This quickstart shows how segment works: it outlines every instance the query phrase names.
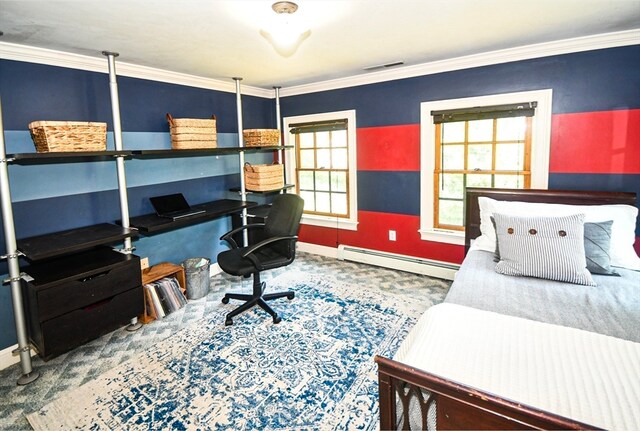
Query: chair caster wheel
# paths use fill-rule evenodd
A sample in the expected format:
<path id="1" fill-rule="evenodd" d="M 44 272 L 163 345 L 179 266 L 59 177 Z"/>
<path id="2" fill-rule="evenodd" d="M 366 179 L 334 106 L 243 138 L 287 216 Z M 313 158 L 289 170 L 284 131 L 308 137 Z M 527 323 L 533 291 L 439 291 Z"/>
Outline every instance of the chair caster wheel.
<path id="1" fill-rule="evenodd" d="M 273 323 L 276 324 L 280 323 L 281 322 L 281 318 L 277 315 L 273 317 Z"/>
<path id="2" fill-rule="evenodd" d="M 224 304 L 228 304 L 229 302 L 229 298 L 225 296 L 225 297 L 222 298 L 221 302 Z"/>
<path id="3" fill-rule="evenodd" d="M 287 299 L 290 300 L 294 299 L 295 295 L 293 292 L 292 294 L 288 295 L 287 294 Z"/>
<path id="4" fill-rule="evenodd" d="M 232 319 L 228 318 L 225 321 L 225 326 L 232 326 L 233 322 Z"/>

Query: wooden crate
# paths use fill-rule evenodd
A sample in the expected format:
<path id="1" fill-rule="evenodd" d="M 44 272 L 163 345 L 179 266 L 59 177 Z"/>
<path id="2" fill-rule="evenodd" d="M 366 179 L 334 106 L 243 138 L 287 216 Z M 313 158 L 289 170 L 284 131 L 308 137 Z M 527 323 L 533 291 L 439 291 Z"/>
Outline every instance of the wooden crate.
<path id="1" fill-rule="evenodd" d="M 275 146 L 280 146 L 280 131 L 276 129 L 248 129 L 243 131 L 243 135 L 245 146 L 250 147 Z"/>
<path id="2" fill-rule="evenodd" d="M 217 142 L 216 119 L 215 115 L 210 119 L 173 118 L 169 113 L 166 117 L 170 127 L 170 132 L 172 148 L 177 150 L 186 149 L 208 149 L 217 148 Z"/>
<path id="3" fill-rule="evenodd" d="M 142 270 L 142 280 L 143 290 L 145 284 L 151 283 L 166 277 L 172 277 L 176 278 L 181 289 L 186 298 L 186 278 L 184 268 L 179 265 L 167 262 L 163 262 L 146 269 Z M 147 297 L 145 294 L 144 313 L 137 319 L 142 323 L 146 324 L 156 319 L 148 313 Z"/>
<path id="4" fill-rule="evenodd" d="M 282 164 L 272 164 L 252 165 L 246 162 L 244 167 L 245 185 L 245 189 L 252 191 L 267 191 L 281 189 L 284 185 L 284 173 Z"/>
<path id="5" fill-rule="evenodd" d="M 38 153 L 56 152 L 73 152 L 106 151 L 106 123 L 96 122 L 52 121 L 34 121 L 28 125 L 33 142 Z"/>

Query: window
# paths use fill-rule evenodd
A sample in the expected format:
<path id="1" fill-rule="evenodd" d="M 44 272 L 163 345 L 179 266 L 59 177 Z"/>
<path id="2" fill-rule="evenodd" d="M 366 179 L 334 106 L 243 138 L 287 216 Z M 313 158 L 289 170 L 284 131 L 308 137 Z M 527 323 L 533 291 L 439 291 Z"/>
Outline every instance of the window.
<path id="1" fill-rule="evenodd" d="M 457 244 L 463 244 L 465 187 L 528 188 L 547 188 L 551 113 L 551 90 L 537 91 L 421 103 L 421 226 L 420 231 L 422 239 Z"/>
<path id="2" fill-rule="evenodd" d="M 287 152 L 287 176 L 290 182 L 295 183 L 297 192 L 305 201 L 303 223 L 332 227 L 336 227 L 355 230 L 357 222 L 356 192 L 355 187 L 356 178 L 355 163 L 356 159 L 355 146 L 355 111 L 340 112 L 284 118 L 284 129 L 289 131 L 285 137 L 285 144 L 295 148 Z"/>

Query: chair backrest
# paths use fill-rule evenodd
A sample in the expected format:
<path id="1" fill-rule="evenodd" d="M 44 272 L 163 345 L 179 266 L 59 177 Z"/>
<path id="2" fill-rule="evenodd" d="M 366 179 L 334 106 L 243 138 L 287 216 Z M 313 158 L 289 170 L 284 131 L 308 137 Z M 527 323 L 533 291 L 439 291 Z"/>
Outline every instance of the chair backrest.
<path id="1" fill-rule="evenodd" d="M 272 204 L 265 222 L 265 227 L 264 231 L 267 238 L 275 236 L 288 236 L 297 235 L 299 228 L 301 217 L 303 212 L 304 202 L 302 198 L 294 194 L 281 194 L 276 196 Z"/>

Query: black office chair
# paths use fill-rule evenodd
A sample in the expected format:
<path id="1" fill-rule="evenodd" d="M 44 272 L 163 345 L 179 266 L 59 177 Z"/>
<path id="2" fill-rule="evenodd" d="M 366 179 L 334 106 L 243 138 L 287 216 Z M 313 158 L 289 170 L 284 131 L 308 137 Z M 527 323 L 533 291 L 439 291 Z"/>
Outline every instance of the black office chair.
<path id="1" fill-rule="evenodd" d="M 229 274 L 239 276 L 248 276 L 253 273 L 253 294 L 226 293 L 221 302 L 227 304 L 232 299 L 244 300 L 243 304 L 226 315 L 225 325 L 229 326 L 233 324 L 232 318 L 256 305 L 259 306 L 272 316 L 274 325 L 282 320 L 277 314 L 265 301 L 285 297 L 290 300 L 294 298 L 295 293 L 290 291 L 268 294 L 264 294 L 265 283 L 260 281 L 260 272 L 288 265 L 292 263 L 295 257 L 295 247 L 304 204 L 303 199 L 294 194 L 280 194 L 274 200 L 264 223 L 249 224 L 233 230 L 223 235 L 220 239 L 225 240 L 231 245 L 232 249 L 220 253 L 217 258 L 218 264 L 223 271 Z M 240 248 L 232 236 L 246 229 L 259 229 L 261 241 L 253 245 Z"/>

